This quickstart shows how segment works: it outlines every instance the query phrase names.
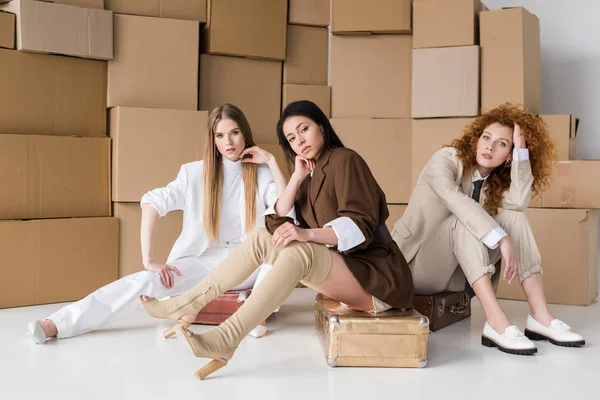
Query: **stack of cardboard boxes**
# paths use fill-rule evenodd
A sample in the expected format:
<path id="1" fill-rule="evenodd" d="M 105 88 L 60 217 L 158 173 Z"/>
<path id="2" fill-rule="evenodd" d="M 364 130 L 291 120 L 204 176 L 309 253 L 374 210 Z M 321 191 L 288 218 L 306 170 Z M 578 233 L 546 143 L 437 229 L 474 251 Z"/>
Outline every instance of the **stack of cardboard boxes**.
<path id="1" fill-rule="evenodd" d="M 386 195 L 387 202 L 391 204 L 407 204 L 411 190 L 410 168 L 411 164 L 411 86 L 412 54 L 411 0 L 366 1 L 346 0 L 332 0 L 330 70 L 330 79 L 332 95 L 332 124 L 345 146 L 357 150 L 366 161 Z M 393 217 L 398 215 L 397 207 L 389 206 Z"/>
<path id="2" fill-rule="evenodd" d="M 402 215 L 419 174 L 432 154 L 445 144 L 450 144 L 477 115 L 507 101 L 522 103 L 534 113 L 541 111 L 539 19 L 521 7 L 488 12 L 480 0 L 413 0 L 245 0 L 234 2 L 195 0 L 53 0 L 0 0 L 0 158 L 2 193 L 0 197 L 0 246 L 6 278 L 0 284 L 0 307 L 76 300 L 110 281 L 143 269 L 140 247 L 141 198 L 145 192 L 175 180 L 181 164 L 203 159 L 209 111 L 226 102 L 235 104 L 246 113 L 258 145 L 275 154 L 282 169 L 286 169 L 274 128 L 282 110 L 291 100 L 310 99 L 326 112 L 344 144 L 362 154 L 385 192 L 390 208 L 389 226 Z M 598 189 L 592 180 L 600 162 L 576 160 L 577 117 L 569 115 L 542 115 L 559 147 L 560 159 L 551 188 L 526 211 L 542 254 L 548 301 L 566 304 L 589 304 L 597 295 Z M 154 259 L 163 263 L 181 230 L 182 213 L 174 212 L 159 220 L 155 236 Z M 519 286 L 500 284 L 499 297 L 523 299 Z"/>
<path id="3" fill-rule="evenodd" d="M 169 8 L 169 2 L 153 7 L 154 1 L 107 2 L 107 6 L 114 10 L 114 30 L 115 58 L 108 63 L 108 100 L 110 127 L 112 142 L 112 197 L 114 214 L 120 221 L 119 277 L 143 270 L 140 246 L 141 198 L 149 190 L 165 186 L 176 178 L 182 164 L 202 159 L 207 129 L 207 111 L 198 111 L 198 65 L 200 46 L 200 24 L 206 21 L 206 4 L 202 1 L 180 1 L 177 8 Z M 173 212 L 158 221 L 154 241 L 153 257 L 158 262 L 165 262 L 171 247 L 181 230 L 182 212 Z"/>
<path id="4" fill-rule="evenodd" d="M 69 1 L 76 6 L 29 0 L 18 0 L 9 2 L 0 1 L 0 53 L 0 161 L 2 193 L 0 197 L 0 248 L 3 278 L 0 282 L 0 308 L 76 300 L 117 277 L 118 242 L 118 221 L 111 217 L 110 194 L 110 140 L 106 136 L 106 62 L 91 59 L 112 59 L 112 11 L 77 7 L 82 1 Z"/>
<path id="5" fill-rule="evenodd" d="M 301 4 L 303 0 L 290 0 L 289 23 L 287 27 L 287 35 L 286 58 L 283 64 L 282 110 L 291 102 L 299 100 L 310 100 L 319 106 L 329 119 L 331 115 L 330 104 L 331 103 L 330 90 L 328 84 L 328 70 L 329 24 L 330 17 L 329 0 L 312 1 L 307 4 Z"/>

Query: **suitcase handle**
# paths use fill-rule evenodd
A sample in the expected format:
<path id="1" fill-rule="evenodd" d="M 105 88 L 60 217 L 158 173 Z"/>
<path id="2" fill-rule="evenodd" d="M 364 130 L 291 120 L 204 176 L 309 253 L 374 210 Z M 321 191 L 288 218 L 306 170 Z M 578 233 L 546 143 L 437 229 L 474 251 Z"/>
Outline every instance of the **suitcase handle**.
<path id="1" fill-rule="evenodd" d="M 467 312 L 469 307 L 470 299 L 469 295 L 465 293 L 462 304 L 454 305 L 450 307 L 449 311 L 453 314 L 463 314 Z"/>

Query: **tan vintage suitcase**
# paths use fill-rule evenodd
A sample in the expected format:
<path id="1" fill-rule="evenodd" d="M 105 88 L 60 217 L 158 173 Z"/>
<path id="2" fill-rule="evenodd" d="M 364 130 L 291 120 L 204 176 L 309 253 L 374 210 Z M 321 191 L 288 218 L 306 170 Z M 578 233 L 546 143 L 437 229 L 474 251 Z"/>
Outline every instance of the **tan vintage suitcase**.
<path id="1" fill-rule="evenodd" d="M 373 367 L 405 367 L 420 368 L 425 367 L 427 360 L 427 349 L 429 329 L 429 320 L 412 308 L 405 311 L 392 310 L 374 315 L 369 313 L 353 310 L 318 293 L 315 302 L 316 332 L 324 349 L 327 361 L 331 367 L 342 366 Z"/>

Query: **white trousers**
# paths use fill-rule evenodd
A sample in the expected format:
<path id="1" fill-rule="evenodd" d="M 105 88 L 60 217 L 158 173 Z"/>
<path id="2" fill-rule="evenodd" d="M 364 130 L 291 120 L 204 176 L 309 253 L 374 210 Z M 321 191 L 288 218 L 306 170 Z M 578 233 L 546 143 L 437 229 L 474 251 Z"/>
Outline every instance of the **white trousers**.
<path id="1" fill-rule="evenodd" d="M 126 276 L 97 290 L 81 300 L 64 307 L 47 318 L 56 325 L 58 333 L 57 338 L 67 338 L 83 334 L 106 326 L 138 310 L 141 306 L 139 295 L 146 295 L 158 298 L 178 295 L 189 290 L 197 284 L 221 263 L 229 253 L 235 249 L 237 245 L 211 247 L 199 257 L 187 257 L 170 262 L 169 265 L 179 268 L 181 277 L 173 273 L 174 279 L 173 287 L 169 289 L 162 285 L 159 275 L 153 272 L 143 271 Z M 244 282 L 232 290 L 242 290 L 252 288 L 270 270 L 270 266 L 262 265 Z"/>

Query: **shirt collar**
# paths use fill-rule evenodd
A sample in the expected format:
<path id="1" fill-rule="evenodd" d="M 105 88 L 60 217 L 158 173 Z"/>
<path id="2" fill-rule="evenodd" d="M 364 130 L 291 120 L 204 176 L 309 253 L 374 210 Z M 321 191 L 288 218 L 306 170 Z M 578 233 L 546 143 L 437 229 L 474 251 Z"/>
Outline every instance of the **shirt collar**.
<path id="1" fill-rule="evenodd" d="M 474 171 L 472 178 L 472 182 L 474 182 L 483 179 L 485 181 L 489 175 L 487 177 L 483 178 L 479 172 L 478 169 L 475 169 L 475 173 Z"/>

